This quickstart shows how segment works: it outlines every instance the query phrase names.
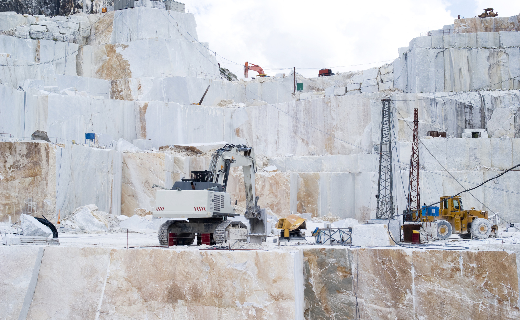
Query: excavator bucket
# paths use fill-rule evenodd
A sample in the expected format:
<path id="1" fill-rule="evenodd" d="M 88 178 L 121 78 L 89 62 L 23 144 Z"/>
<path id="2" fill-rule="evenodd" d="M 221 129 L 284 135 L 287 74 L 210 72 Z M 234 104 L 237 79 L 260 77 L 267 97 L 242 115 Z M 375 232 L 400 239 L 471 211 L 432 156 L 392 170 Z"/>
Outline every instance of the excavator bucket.
<path id="1" fill-rule="evenodd" d="M 288 217 L 280 219 L 279 218 L 278 222 L 275 228 L 283 230 L 285 238 L 289 238 L 291 233 L 296 231 L 300 229 L 306 229 L 306 220 L 296 215 L 289 215 Z"/>

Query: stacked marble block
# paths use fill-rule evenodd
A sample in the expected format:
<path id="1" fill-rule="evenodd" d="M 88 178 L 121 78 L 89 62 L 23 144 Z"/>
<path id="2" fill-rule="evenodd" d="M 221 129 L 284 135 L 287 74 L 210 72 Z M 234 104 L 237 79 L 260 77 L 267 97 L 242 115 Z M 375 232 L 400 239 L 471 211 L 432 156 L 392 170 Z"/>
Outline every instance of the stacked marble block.
<path id="1" fill-rule="evenodd" d="M 422 93 L 431 92 L 454 92 L 484 90 L 514 90 L 520 88 L 520 66 L 518 62 L 520 58 L 520 33 L 515 31 L 501 31 L 499 32 L 458 33 L 443 35 L 435 35 L 416 38 L 411 41 L 409 47 L 399 49 L 399 58 L 394 61 L 394 86 L 406 92 Z"/>
<path id="2" fill-rule="evenodd" d="M 378 319 L 386 317 L 408 319 L 420 317 L 431 319 L 458 318 L 484 319 L 488 318 L 517 319 L 520 315 L 518 311 L 518 249 L 511 246 L 503 246 L 478 251 L 393 249 L 308 248 L 262 251 L 218 251 L 104 248 L 96 247 L 0 247 L 2 289 L 0 293 L 0 317 L 7 319 L 22 318 L 55 319 L 57 315 L 64 318 L 74 317 L 107 319 L 136 317 L 137 313 L 140 318 L 183 318 L 200 319 L 215 318 L 238 319 L 250 318 L 261 319 Z"/>

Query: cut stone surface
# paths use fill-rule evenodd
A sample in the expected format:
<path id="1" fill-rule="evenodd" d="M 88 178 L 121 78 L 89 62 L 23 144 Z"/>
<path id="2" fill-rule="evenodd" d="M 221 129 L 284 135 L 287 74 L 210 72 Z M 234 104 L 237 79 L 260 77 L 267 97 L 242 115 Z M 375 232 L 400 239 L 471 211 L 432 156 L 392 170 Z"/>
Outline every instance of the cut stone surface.
<path id="1" fill-rule="evenodd" d="M 53 234 L 49 227 L 44 225 L 38 221 L 33 217 L 25 214 L 22 214 L 20 217 L 21 224 L 24 236 L 35 236 L 48 237 Z"/>
<path id="2" fill-rule="evenodd" d="M 23 247 L 17 246 L 1 246 L 0 249 L 0 276 L 0 318 L 5 319 L 18 319 L 20 315 L 34 271 L 36 261 L 40 248 L 35 246 L 27 246 Z"/>
<path id="3" fill-rule="evenodd" d="M 304 309 L 304 319 L 355 319 L 356 311 L 356 301 L 355 292 L 353 286 L 353 280 L 350 251 L 346 249 L 333 248 L 335 249 L 307 249 L 303 250 L 304 296 L 305 300 Z"/>
<path id="4" fill-rule="evenodd" d="M 357 246 L 366 247 L 389 246 L 393 246 L 395 245 L 394 241 L 390 238 L 387 225 L 385 224 L 359 224 L 352 227 L 352 245 Z"/>
<path id="5" fill-rule="evenodd" d="M 43 142 L 0 142 L 0 221 L 8 221 L 10 216 L 13 222 L 18 221 L 20 216 L 24 212 L 41 212 L 54 211 L 56 201 L 55 197 L 56 193 L 56 173 L 55 150 L 51 144 Z"/>
<path id="6" fill-rule="evenodd" d="M 106 281 L 110 257 L 110 249 L 92 248 L 46 247 L 38 277 L 38 281 L 28 315 L 28 319 L 95 319 L 100 301 L 103 297 L 103 292 Z"/>
<path id="7" fill-rule="evenodd" d="M 302 259 L 298 254 L 283 252 L 243 252 L 179 251 L 151 249 L 130 250 L 116 250 L 111 253 L 107 280 L 99 315 L 101 319 L 128 318 L 138 313 L 141 317 L 148 318 L 155 317 L 164 318 L 172 315 L 176 318 L 206 319 L 210 318 L 243 319 L 252 315 L 260 319 L 293 319 L 298 317 L 296 307 L 297 291 L 301 288 L 295 286 L 302 274 L 295 274 L 297 259 Z"/>
<path id="8" fill-rule="evenodd" d="M 518 281 L 515 255 L 501 251 L 488 252 L 430 251 L 415 251 L 380 249 L 359 249 L 352 252 L 353 275 L 361 318 L 412 318 L 421 316 L 434 319 L 458 317 L 481 319 L 497 317 L 507 319 L 515 319 L 518 315 L 517 303 L 518 295 Z M 467 308 L 460 308 L 461 301 L 467 301 Z M 491 261 L 499 261 L 498 265 Z"/>

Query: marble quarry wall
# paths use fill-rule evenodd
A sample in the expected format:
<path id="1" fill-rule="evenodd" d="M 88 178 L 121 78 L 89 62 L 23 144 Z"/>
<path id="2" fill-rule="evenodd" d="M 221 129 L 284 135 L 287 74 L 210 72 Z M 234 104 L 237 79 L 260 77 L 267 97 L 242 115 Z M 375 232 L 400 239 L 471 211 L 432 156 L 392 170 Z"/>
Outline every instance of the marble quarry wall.
<path id="1" fill-rule="evenodd" d="M 80 0 L 64 1 L 66 0 L 33 0 L 29 1 L 19 0 L 14 1 L 2 1 L 0 4 L 0 12 L 16 12 L 20 14 L 37 15 L 45 15 L 49 16 L 60 15 L 67 15 L 83 11 L 82 10 L 84 1 Z M 89 0 L 89 2 L 98 2 L 105 1 L 107 0 Z"/>
<path id="2" fill-rule="evenodd" d="M 211 318 L 242 319 L 302 319 L 303 291 L 302 252 L 262 251 L 225 252 L 221 251 L 182 251 L 151 249 L 130 250 L 91 248 L 42 248 L 28 247 L 24 248 L 4 247 L 0 252 L 3 261 L 9 261 L 0 268 L 1 298 L 0 318 L 12 318 L 24 312 L 29 318 L 48 319 L 79 317 L 107 319 L 141 317 L 206 319 Z M 33 277 L 37 280 L 35 288 L 28 288 Z M 56 271 L 64 268 L 71 270 L 62 275 Z M 27 294 L 31 295 L 28 302 L 23 301 Z M 37 259 L 42 264 L 35 268 Z"/>
<path id="3" fill-rule="evenodd" d="M 50 219 L 57 218 L 58 213 L 65 217 L 79 206 L 92 203 L 98 206 L 99 210 L 119 215 L 121 210 L 121 191 L 122 157 L 121 152 L 110 149 L 98 149 L 77 145 L 60 145 L 39 141 L 25 142 L 0 142 L 2 165 L 0 169 L 0 192 L 1 196 L 0 209 L 0 221 L 18 221 L 21 213 L 39 216 L 44 215 Z"/>
<path id="4" fill-rule="evenodd" d="M 61 17 L 27 16 L 11 13 L 0 13 L 0 133 L 0 139 L 13 143 L 27 141 L 35 130 L 46 131 L 57 154 L 52 158 L 66 169 L 49 170 L 58 177 L 53 212 L 68 212 L 78 206 L 95 203 L 101 210 L 131 215 L 138 209 L 150 210 L 154 205 L 152 184 L 168 186 L 191 171 L 207 168 L 206 156 L 169 154 L 163 148 L 180 144 L 210 144 L 224 142 L 254 146 L 260 163 L 257 184 L 261 204 L 280 217 L 296 212 L 322 216 L 330 215 L 364 220 L 374 216 L 382 98 L 392 98 L 396 176 L 394 190 L 399 209 L 405 206 L 413 108 L 419 107 L 423 201 L 434 202 L 441 196 L 464 189 L 443 168 L 448 169 L 466 187 L 472 186 L 517 163 L 520 133 L 519 55 L 520 39 L 517 32 L 486 29 L 485 25 L 515 24 L 518 17 L 469 20 L 447 27 L 455 33 L 414 38 L 393 63 L 366 70 L 310 79 L 295 75 L 305 90 L 293 94 L 294 74 L 284 74 L 247 81 L 229 81 L 221 79 L 216 58 L 205 43 L 199 43 L 194 16 L 185 12 L 160 9 L 145 1 L 136 8 L 92 14 L 82 13 Z M 496 183 L 479 189 L 472 195 L 463 196 L 465 206 L 492 210 L 513 221 L 520 221 L 516 200 L 517 172 L 511 172 Z M 232 173 L 229 190 L 241 204 L 244 200 L 241 172 Z M 122 152 L 115 147 L 120 139 L 143 144 L 142 151 Z M 21 36 L 20 29 L 46 27 L 43 38 Z M 97 148 L 79 146 L 88 132 L 96 133 Z M 467 139 L 467 130 L 484 130 L 489 138 Z M 430 130 L 447 132 L 447 138 L 426 138 Z M 96 187 L 83 192 L 81 179 Z M 72 36 L 68 38 L 49 38 L 48 32 Z M 209 87 L 202 105 L 194 105 Z"/>
<path id="5" fill-rule="evenodd" d="M 505 247 L 489 251 L 481 251 L 388 249 L 307 248 L 265 251 L 214 251 L 194 250 L 85 248 L 65 247 L 1 247 L 0 256 L 4 262 L 0 266 L 0 317 L 8 319 L 22 317 L 44 319 L 95 318 L 106 319 L 139 317 L 207 319 L 212 318 L 241 319 L 387 319 L 410 319 L 420 317 L 426 319 L 463 318 L 478 319 L 516 319 L 520 316 L 518 282 L 518 253 Z"/>
<path id="6" fill-rule="evenodd" d="M 515 16 L 507 17 L 498 17 L 488 18 L 482 19 L 477 17 L 462 19 L 456 19 L 454 22 L 454 32 L 459 33 L 466 33 L 487 32 L 510 31 L 520 31 L 520 15 Z"/>
<path id="7" fill-rule="evenodd" d="M 516 31 L 501 31 L 499 32 L 458 33 L 443 36 L 439 35 L 421 37 L 413 39 L 408 48 L 399 48 L 399 58 L 394 61 L 394 87 L 407 92 L 451 92 L 485 90 L 503 90 L 520 89 L 520 68 L 518 62 L 520 58 L 520 33 Z"/>
<path id="8" fill-rule="evenodd" d="M 56 149 L 53 145 L 43 142 L 27 142 L 23 143 L 5 142 L 0 142 L 0 221 L 17 221 L 21 213 L 30 214 L 34 214 L 39 216 L 49 214 L 53 217 L 56 204 L 56 170 L 54 170 L 56 163 Z"/>
<path id="9" fill-rule="evenodd" d="M 55 215 L 60 212 L 62 217 L 65 217 L 77 208 L 86 204 L 94 204 L 102 211 L 114 214 L 119 215 L 121 211 L 122 179 L 122 153 L 112 149 L 101 149 L 93 148 L 77 145 L 67 145 L 56 150 L 56 210 Z"/>

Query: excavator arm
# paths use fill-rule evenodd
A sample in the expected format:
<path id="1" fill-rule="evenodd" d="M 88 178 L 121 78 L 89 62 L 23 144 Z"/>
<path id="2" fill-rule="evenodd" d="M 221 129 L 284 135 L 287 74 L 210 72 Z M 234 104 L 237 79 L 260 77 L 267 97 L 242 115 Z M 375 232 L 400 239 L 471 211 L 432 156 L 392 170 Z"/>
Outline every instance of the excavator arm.
<path id="1" fill-rule="evenodd" d="M 258 72 L 258 76 L 263 77 L 267 76 L 266 75 L 264 72 L 264 70 L 259 66 L 254 64 L 250 64 L 247 62 L 246 61 L 244 68 L 244 77 L 247 78 L 248 78 L 248 71 L 250 70 Z"/>
<path id="2" fill-rule="evenodd" d="M 253 148 L 242 145 L 233 145 L 229 144 L 219 149 L 213 155 L 209 169 L 212 174 L 212 182 L 221 184 L 226 191 L 229 176 L 229 172 L 232 167 L 242 167 L 243 171 L 246 196 L 246 207 L 245 218 L 249 219 L 251 228 L 251 233 L 255 233 L 265 235 L 265 214 L 263 209 L 258 206 L 258 197 L 256 196 L 255 183 L 256 164 Z"/>
<path id="3" fill-rule="evenodd" d="M 255 217 L 260 209 L 257 204 L 258 198 L 255 191 L 255 176 L 256 170 L 255 157 L 253 149 L 249 147 L 241 145 L 227 145 L 222 148 L 218 149 L 214 154 L 211 161 L 209 170 L 212 174 L 212 182 L 221 184 L 226 191 L 229 176 L 229 172 L 232 167 L 242 167 L 244 176 L 244 180 L 246 195 L 246 217 L 250 216 Z"/>

